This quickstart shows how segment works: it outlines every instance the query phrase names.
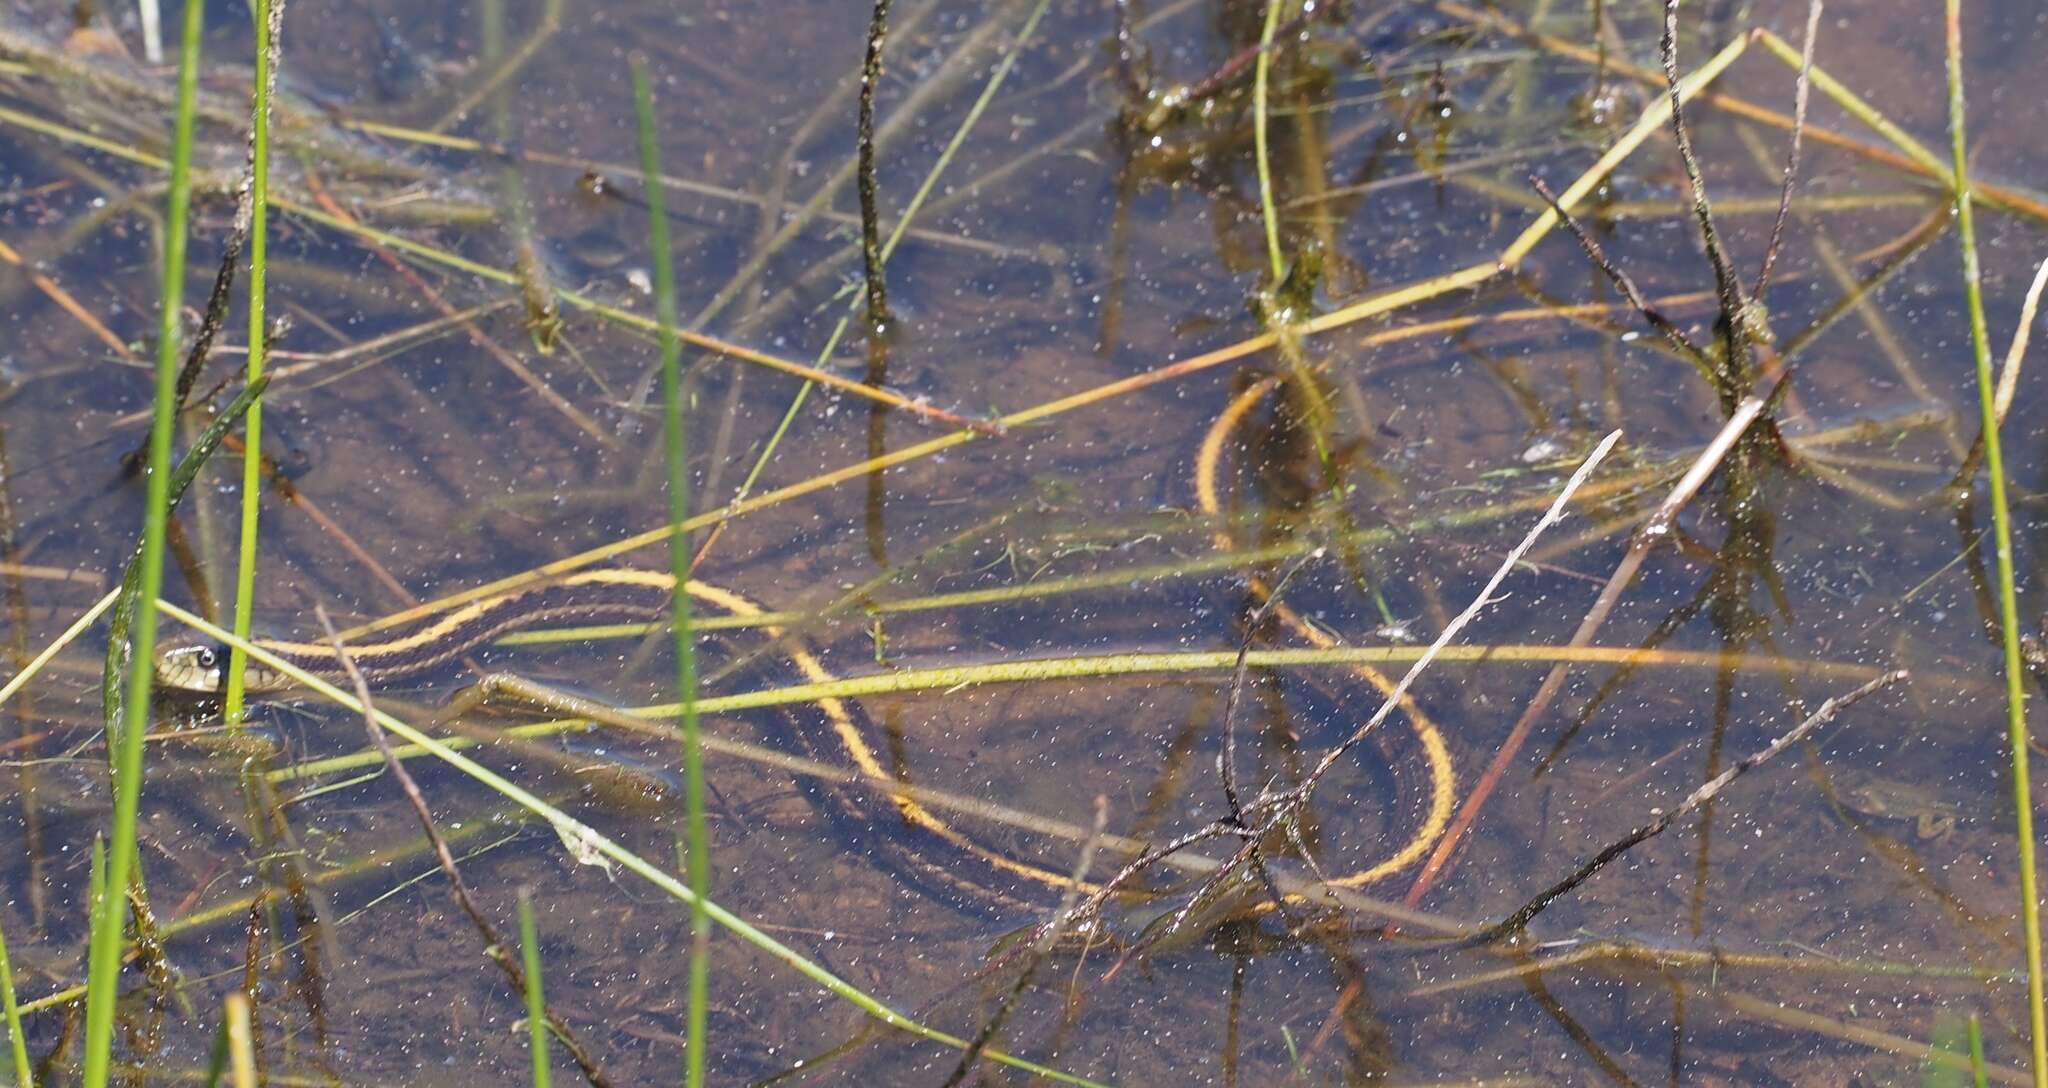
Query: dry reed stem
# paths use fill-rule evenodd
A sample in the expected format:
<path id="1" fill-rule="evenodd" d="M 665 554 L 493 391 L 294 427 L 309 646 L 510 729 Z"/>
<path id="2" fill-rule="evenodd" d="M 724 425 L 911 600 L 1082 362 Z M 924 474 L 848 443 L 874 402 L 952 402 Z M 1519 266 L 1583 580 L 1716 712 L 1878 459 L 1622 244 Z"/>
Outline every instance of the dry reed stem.
<path id="1" fill-rule="evenodd" d="M 2007 353 L 1999 376 L 1994 403 L 1996 420 L 2003 423 L 2016 393 L 2021 366 L 2030 339 L 2031 331 L 2044 286 L 2048 286 L 2048 260 L 2044 260 L 2038 269 L 2027 291 L 2011 344 Z"/>
<path id="2" fill-rule="evenodd" d="M 1739 403 L 1731 417 L 1631 541 L 1629 549 L 1567 645 L 1573 651 L 1587 648 L 1654 545 L 1669 535 L 1674 518 L 1712 474 L 1742 434 L 1763 410 L 1766 398 L 1751 396 Z M 1404 898 L 1405 905 L 1415 906 L 1431 887 L 1539 719 L 1562 688 L 1570 667 L 1562 662 L 1552 668 L 1498 750 Z"/>
<path id="3" fill-rule="evenodd" d="M 1684 991 L 1698 998 L 1713 1001 L 1745 1017 L 1781 1027 L 1807 1031 L 1889 1053 L 1930 1066 L 1966 1071 L 1971 1067 L 1968 1057 L 1903 1036 L 1792 1008 L 1775 999 L 1768 1000 L 1715 987 L 1684 985 Z M 1994 1065 L 1985 1068 L 1989 1078 L 2001 1084 L 2026 1085 L 2033 1083 L 2026 1071 Z"/>
<path id="4" fill-rule="evenodd" d="M 43 272 L 27 263 L 19 253 L 5 243 L 0 241 L 0 260 L 21 269 L 35 286 L 57 305 L 76 320 L 118 356 L 131 363 L 141 363 L 140 357 L 71 294 Z M 149 413 L 145 411 L 141 415 L 146 419 Z"/>

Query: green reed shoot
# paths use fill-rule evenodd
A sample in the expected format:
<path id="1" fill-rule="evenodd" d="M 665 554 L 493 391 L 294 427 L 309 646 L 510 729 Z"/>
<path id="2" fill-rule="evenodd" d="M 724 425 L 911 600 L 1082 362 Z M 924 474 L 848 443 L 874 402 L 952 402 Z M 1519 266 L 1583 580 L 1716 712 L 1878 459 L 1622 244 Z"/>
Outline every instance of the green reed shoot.
<path id="1" fill-rule="evenodd" d="M 550 1088 L 551 1081 L 548 1045 L 549 1034 L 542 983 L 542 969 L 537 931 L 530 895 L 523 889 L 518 896 L 518 910 L 532 1070 L 533 1088 Z"/>
<path id="2" fill-rule="evenodd" d="M 272 6 L 282 0 L 256 0 L 252 5 L 255 45 L 251 142 L 251 216 L 249 239 L 247 381 L 255 385 L 262 377 L 266 351 L 267 183 L 272 46 L 270 21 Z M 238 560 L 232 630 L 246 639 L 251 630 L 261 488 L 261 404 L 250 405 L 245 425 Z M 230 726 L 243 720 L 246 656 L 240 649 L 230 649 L 223 714 Z"/>
<path id="3" fill-rule="evenodd" d="M 128 914 L 125 895 L 137 862 L 137 828 L 145 730 L 148 724 L 156 638 L 157 601 L 161 588 L 171 457 L 171 444 L 186 255 L 195 97 L 204 4 L 186 4 L 178 80 L 160 306 L 154 416 L 151 430 L 139 590 L 131 639 L 127 695 L 118 731 L 108 733 L 113 755 L 114 808 L 104 881 L 93 897 L 82 1083 L 88 1088 L 104 1088 L 109 1079 L 123 940 Z"/>
<path id="4" fill-rule="evenodd" d="M 704 1084 L 711 924 L 706 908 L 709 892 L 709 852 L 705 808 L 691 598 L 686 588 L 690 570 L 689 536 L 679 528 L 669 534 L 671 570 L 676 580 L 671 616 L 676 656 L 684 764 L 692 941 L 688 984 L 686 1042 L 686 1083 L 692 1088 Z M 687 403 L 680 372 L 673 261 L 662 185 L 650 182 L 645 188 L 655 279 L 655 296 L 660 336 L 669 524 L 680 527 L 688 518 L 687 434 L 684 416 Z M 631 68 L 644 178 L 662 177 L 650 86 L 644 58 L 634 57 Z"/>
<path id="5" fill-rule="evenodd" d="M 2044 1002 L 2043 964 L 2028 765 L 2028 732 L 2025 714 L 2010 518 L 1995 402 L 1995 384 L 1981 290 L 1979 260 L 1974 238 L 1971 190 L 1968 181 L 1960 38 L 1960 0 L 1948 0 L 1945 4 L 1948 84 L 1954 178 L 1953 190 L 1966 300 L 1979 395 L 1985 458 L 1993 518 L 1993 548 L 1996 558 L 2008 731 L 2013 771 L 2012 787 L 2017 820 L 2021 908 L 2027 962 L 2033 1083 L 2039 1088 L 2048 1088 L 2048 1002 Z"/>
<path id="6" fill-rule="evenodd" d="M 33 1073 L 26 1047 L 12 969 L 5 942 L 4 933 L 0 933 L 0 1011 L 4 1011 L 9 1040 L 16 1071 L 16 1083 L 24 1088 L 33 1088 Z"/>
<path id="7" fill-rule="evenodd" d="M 1256 166 L 1261 208 L 1272 283 L 1276 287 L 1285 276 L 1286 268 L 1280 240 L 1277 210 L 1273 200 L 1268 137 L 1268 98 L 1270 59 L 1283 0 L 1268 0 L 1259 51 L 1255 64 L 1253 117 Z"/>
<path id="8" fill-rule="evenodd" d="M 1988 1072 L 1984 1053 L 1980 1018 L 1973 1013 L 1968 1020 L 1967 1029 L 1968 1052 L 1974 1088 L 1986 1088 L 1988 1081 Z"/>
<path id="9" fill-rule="evenodd" d="M 216 1032 L 210 1052 L 204 1076 L 201 1081 L 205 1088 L 217 1088 L 226 1075 L 230 1058 L 230 1049 L 229 1026 L 225 1014 Z"/>

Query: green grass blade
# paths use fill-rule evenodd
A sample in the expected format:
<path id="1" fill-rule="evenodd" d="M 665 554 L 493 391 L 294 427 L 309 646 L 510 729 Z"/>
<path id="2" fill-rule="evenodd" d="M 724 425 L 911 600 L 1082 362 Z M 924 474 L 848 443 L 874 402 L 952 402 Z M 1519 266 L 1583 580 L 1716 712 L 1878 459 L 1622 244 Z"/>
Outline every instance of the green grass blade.
<path id="1" fill-rule="evenodd" d="M 688 533 L 676 532 L 669 536 L 671 569 L 678 589 L 671 597 L 684 764 L 692 943 L 687 992 L 686 1085 L 697 1088 L 705 1082 L 711 920 L 705 910 L 709 894 L 709 848 L 705 806 L 691 597 L 680 589 L 688 580 L 690 557 Z M 662 185 L 648 185 L 645 190 L 655 274 L 655 299 L 659 324 L 664 408 L 668 514 L 671 525 L 680 525 L 688 519 L 687 433 L 684 416 L 687 400 L 680 373 L 673 261 Z M 651 90 L 644 58 L 634 57 L 631 66 L 642 165 L 645 177 L 661 177 Z"/>
<path id="2" fill-rule="evenodd" d="M 16 1083 L 24 1088 L 33 1088 L 33 1072 L 26 1047 L 11 962 L 8 955 L 4 934 L 0 932 L 0 1010 L 4 1010 L 11 1051 L 16 1071 Z"/>
<path id="3" fill-rule="evenodd" d="M 551 1082 L 548 1042 L 549 1032 L 545 1011 L 539 943 L 530 895 L 522 889 L 518 898 L 518 910 L 532 1068 L 532 1083 L 535 1088 L 550 1088 Z"/>
<path id="4" fill-rule="evenodd" d="M 1987 1088 L 1988 1074 L 1984 1052 L 1980 1020 L 1974 1013 L 1969 1019 L 1967 1029 L 1968 1050 L 1974 1088 Z"/>
<path id="5" fill-rule="evenodd" d="M 267 171 L 270 100 L 274 77 L 269 60 L 273 49 L 271 19 L 273 6 L 282 0 L 254 0 L 252 7 L 255 40 L 251 148 L 251 217 L 249 233 L 247 380 L 253 386 L 262 379 L 266 346 L 267 214 L 268 206 Z M 262 478 L 261 405 L 250 405 L 245 427 L 237 571 L 232 630 L 246 639 L 251 629 Z M 224 700 L 224 718 L 231 726 L 243 720 L 246 654 L 231 649 Z"/>
<path id="6" fill-rule="evenodd" d="M 2044 1003 L 2042 952 L 2028 763 L 2028 734 L 2025 712 L 2010 517 L 1995 403 L 1995 384 L 1981 290 L 1979 258 L 1975 244 L 1971 194 L 1968 181 L 1960 38 L 1960 0 L 1948 0 L 1945 6 L 1949 97 L 1957 232 L 1961 247 L 1965 291 L 1979 395 L 1987 477 L 1993 517 L 1993 548 L 1996 560 L 2009 745 L 2013 772 L 2012 785 L 2017 822 L 2021 908 L 2027 962 L 2032 1074 L 2036 1088 L 2048 1088 L 2048 1003 Z"/>
<path id="7" fill-rule="evenodd" d="M 1281 0 L 1268 0 L 1258 56 L 1255 65 L 1253 119 L 1257 177 L 1272 286 L 1277 288 L 1285 275 L 1285 263 L 1280 242 L 1277 210 L 1273 201 L 1268 136 L 1268 97 L 1270 58 L 1281 7 Z"/>
<path id="8" fill-rule="evenodd" d="M 172 430 L 186 251 L 194 107 L 204 4 L 186 5 L 178 80 L 159 325 L 155 410 L 149 445 L 149 469 L 138 593 L 128 671 L 128 690 L 119 730 L 108 735 L 114 754 L 114 805 L 104 884 L 95 897 L 90 947 L 82 1083 L 88 1088 L 105 1088 L 112 1065 L 113 1035 L 127 907 L 124 895 L 137 861 L 137 829 L 144 735 L 147 728 L 166 529 Z"/>

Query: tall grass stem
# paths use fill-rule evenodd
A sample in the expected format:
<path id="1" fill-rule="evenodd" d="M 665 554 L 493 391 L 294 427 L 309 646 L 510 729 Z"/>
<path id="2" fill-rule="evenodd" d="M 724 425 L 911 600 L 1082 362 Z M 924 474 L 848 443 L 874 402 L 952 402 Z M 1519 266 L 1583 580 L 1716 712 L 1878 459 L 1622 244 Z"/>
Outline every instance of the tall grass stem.
<path id="1" fill-rule="evenodd" d="M 266 349 L 267 212 L 268 208 L 267 173 L 270 103 L 275 74 L 272 69 L 273 43 L 273 11 L 281 12 L 282 0 L 253 0 L 255 74 L 252 85 L 251 158 L 251 218 L 249 232 L 248 320 L 246 374 L 250 384 L 262 378 Z M 233 630 L 245 639 L 251 631 L 262 478 L 261 402 L 250 405 L 246 417 L 242 465 L 241 502 Z M 223 714 L 230 726 L 241 723 L 244 714 L 246 653 L 230 648 Z"/>
<path id="2" fill-rule="evenodd" d="M 150 439 L 139 591 L 131 637 L 127 696 L 118 730 L 109 734 L 113 768 L 114 803 L 104 882 L 93 899 L 82 1082 L 87 1088 L 105 1088 L 112 1064 L 114 1018 L 119 994 L 121 956 L 128 912 L 125 896 L 137 861 L 137 825 L 145 733 L 148 725 L 156 638 L 157 604 L 161 589 L 176 379 L 186 257 L 195 102 L 204 4 L 190 3 L 185 8 L 177 91 L 158 332 L 155 407 Z"/>
<path id="3" fill-rule="evenodd" d="M 688 579 L 690 564 L 689 535 L 680 529 L 669 536 L 671 566 L 678 590 L 672 594 L 672 616 L 685 777 L 686 834 L 689 850 L 687 875 L 691 892 L 691 944 L 686 1013 L 686 1085 L 700 1088 L 705 1078 L 711 922 L 706 910 L 709 893 L 709 852 L 698 710 L 696 706 L 697 678 L 690 594 L 682 590 Z M 673 260 L 662 186 L 650 185 L 645 188 L 656 285 L 664 406 L 668 514 L 670 525 L 681 525 L 688 519 L 689 493 L 685 415 L 687 399 L 680 372 Z M 643 171 L 648 178 L 662 176 L 650 83 L 644 58 L 635 57 L 631 65 Z"/>
<path id="4" fill-rule="evenodd" d="M 1272 284 L 1277 288 L 1285 273 L 1284 260 L 1279 237 L 1278 217 L 1272 190 L 1268 133 L 1268 105 L 1270 61 L 1282 0 L 1268 0 L 1258 55 L 1255 66 L 1253 119 L 1257 177 Z"/>
<path id="5" fill-rule="evenodd" d="M 2028 734 L 2025 712 L 2010 517 L 2003 464 L 1989 339 L 1982 298 L 1980 264 L 1974 237 L 1972 198 L 1968 181 L 1964 94 L 1960 34 L 1960 0 L 1945 0 L 1948 93 L 1954 178 L 1953 195 L 1981 414 L 1986 471 L 1993 518 L 1993 533 L 2013 796 L 2016 811 L 2021 913 L 2027 962 L 2032 1077 L 2036 1088 L 2048 1088 L 2048 1003 L 2044 1003 L 2042 951 L 2028 762 Z"/>
<path id="6" fill-rule="evenodd" d="M 534 1088 L 550 1088 L 551 1078 L 549 1063 L 549 1031 L 542 983 L 540 947 L 530 894 L 523 889 L 518 896 L 518 913 L 532 1069 L 531 1081 Z"/>
<path id="7" fill-rule="evenodd" d="M 11 1052 L 16 1072 L 16 1083 L 23 1088 L 33 1088 L 33 1071 L 26 1048 L 11 961 L 8 956 L 4 935 L 0 933 L 0 1010 L 4 1010 Z"/>

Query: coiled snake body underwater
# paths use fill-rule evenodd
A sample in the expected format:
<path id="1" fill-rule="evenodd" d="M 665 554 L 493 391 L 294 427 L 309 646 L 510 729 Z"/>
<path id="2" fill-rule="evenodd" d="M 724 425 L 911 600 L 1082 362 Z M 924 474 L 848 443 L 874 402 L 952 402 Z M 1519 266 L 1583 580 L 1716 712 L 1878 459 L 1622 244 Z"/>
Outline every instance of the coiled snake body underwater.
<path id="1" fill-rule="evenodd" d="M 904 790 L 894 789 L 872 724 L 855 700 L 826 698 L 785 708 L 782 717 L 791 742 L 816 759 L 851 764 L 862 778 L 851 782 L 814 782 L 809 787 L 830 819 L 911 882 L 948 900 L 1005 914 L 1041 910 L 1072 890 L 1076 882 L 1061 864 L 1042 863 L 974 838 Z M 507 632 L 546 623 L 651 620 L 667 617 L 676 580 L 667 573 L 616 567 L 589 571 L 483 598 L 349 646 L 349 656 L 374 686 L 416 677 L 447 665 Z M 1421 793 L 1417 804 L 1391 803 L 1401 817 L 1386 821 L 1398 843 L 1365 866 L 1331 879 L 1336 886 L 1356 888 L 1384 879 L 1419 861 L 1443 833 L 1455 799 L 1455 774 L 1447 745 L 1437 727 L 1411 701 L 1403 700 L 1406 734 L 1379 745 L 1400 794 Z M 1266 380 L 1235 396 L 1204 437 L 1195 483 L 1202 510 L 1213 517 L 1219 511 L 1217 472 L 1228 437 L 1273 387 Z M 183 645 L 163 650 L 155 661 L 159 684 L 188 693 L 209 694 L 221 691 L 226 651 L 213 646 Z M 326 643 L 258 640 L 259 646 L 312 675 L 341 682 L 346 670 Z M 695 602 L 733 615 L 761 615 L 763 607 L 738 592 L 692 579 L 687 588 Z M 805 641 L 791 638 L 782 653 L 803 684 L 837 680 Z M 287 675 L 250 660 L 244 686 L 252 696 L 285 692 L 295 684 Z M 1278 602 L 1272 613 L 1299 636 L 1320 648 L 1335 645 L 1335 640 Z M 1345 671 L 1384 693 L 1393 685 L 1379 672 L 1358 664 Z M 764 633 L 779 641 L 784 632 L 769 625 Z M 1269 589 L 1255 579 L 1254 592 L 1263 599 Z M 1234 547 L 1219 529 L 1218 547 Z M 1427 785 L 1413 782 L 1419 769 Z"/>

